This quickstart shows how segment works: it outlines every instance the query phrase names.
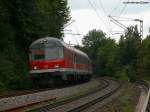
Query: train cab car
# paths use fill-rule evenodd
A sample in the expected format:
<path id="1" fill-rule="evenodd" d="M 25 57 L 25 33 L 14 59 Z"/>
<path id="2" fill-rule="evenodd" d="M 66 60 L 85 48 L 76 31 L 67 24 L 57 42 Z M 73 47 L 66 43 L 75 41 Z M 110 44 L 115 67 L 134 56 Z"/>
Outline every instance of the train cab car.
<path id="1" fill-rule="evenodd" d="M 47 38 L 42 38 L 35 41 L 30 45 L 29 50 L 29 67 L 31 78 L 36 85 L 52 85 L 56 83 L 58 84 L 64 81 L 69 81 L 69 82 L 86 80 L 90 79 L 92 71 L 91 66 L 91 62 L 87 55 L 81 51 L 75 48 L 68 45 L 61 40 L 51 37 L 45 37 Z"/>

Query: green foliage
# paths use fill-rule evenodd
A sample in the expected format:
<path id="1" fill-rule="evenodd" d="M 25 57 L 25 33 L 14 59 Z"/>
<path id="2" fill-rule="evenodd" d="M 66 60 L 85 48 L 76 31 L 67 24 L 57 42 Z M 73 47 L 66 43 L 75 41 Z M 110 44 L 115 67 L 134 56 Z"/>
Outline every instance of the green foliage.
<path id="1" fill-rule="evenodd" d="M 137 77 L 137 64 L 138 54 L 141 48 L 141 39 L 138 32 L 137 27 L 138 26 L 133 27 L 132 25 L 131 27 L 129 27 L 127 31 L 126 30 L 125 35 L 122 35 L 119 42 L 118 57 L 118 62 L 120 63 L 117 63 L 121 66 L 120 69 L 126 69 L 124 70 L 128 72 L 126 72 L 130 80 L 130 81 L 134 81 Z"/>
<path id="2" fill-rule="evenodd" d="M 121 36 L 121 38 L 119 42 L 119 51 L 118 51 L 120 55 L 119 56 L 120 63 L 123 65 L 127 65 L 130 64 L 128 65 L 132 64 L 135 65 L 136 63 L 137 56 L 138 52 L 140 49 L 141 43 L 141 39 L 139 35 L 138 36 L 137 26 L 133 27 L 129 27 L 127 31 L 126 31 L 124 36 Z"/>
<path id="3" fill-rule="evenodd" d="M 119 98 L 121 103 L 123 106 L 123 112 L 133 112 L 134 111 L 133 107 L 130 102 L 129 99 L 131 96 L 127 95 L 123 95 L 125 96 L 122 96 Z"/>
<path id="4" fill-rule="evenodd" d="M 124 35 L 122 35 L 119 41 L 119 43 L 117 43 L 112 39 L 106 37 L 104 32 L 100 30 L 95 30 L 89 31 L 87 35 L 83 37 L 83 47 L 77 47 L 79 48 L 88 54 L 91 59 L 93 63 L 93 73 L 102 76 L 111 76 L 124 80 L 134 81 L 138 78 L 145 74 L 145 76 L 149 76 L 150 74 L 150 36 L 146 36 L 148 37 L 142 41 L 137 29 L 137 26 L 131 26 L 126 30 Z"/>
<path id="5" fill-rule="evenodd" d="M 24 89 L 31 88 L 32 86 L 29 76 L 27 64 L 28 62 L 28 48 L 32 41 L 47 36 L 51 36 L 59 38 L 61 38 L 63 34 L 62 31 L 64 26 L 70 18 L 69 15 L 69 9 L 67 6 L 67 1 L 65 0 L 56 0 L 58 1 L 50 0 L 29 0 L 31 1 L 23 0 L 1 0 L 0 3 L 0 38 L 1 36 L 0 45 L 0 88 L 1 90 L 12 89 Z"/>
<path id="6" fill-rule="evenodd" d="M 94 73 L 97 74 L 98 72 L 97 67 L 98 69 L 97 58 L 98 54 L 97 53 L 100 45 L 101 46 L 103 45 L 103 41 L 104 43 L 106 36 L 105 38 L 105 33 L 100 30 L 98 30 L 94 29 L 94 30 L 88 32 L 88 34 L 84 36 L 84 37 L 82 41 L 84 46 L 83 50 L 84 48 L 84 52 L 86 52 L 92 60 L 93 68 Z"/>
<path id="7" fill-rule="evenodd" d="M 116 67 L 115 68 L 116 62 L 115 63 L 116 59 L 116 55 L 118 46 L 115 44 L 115 41 L 109 38 L 107 39 L 105 39 L 104 43 L 103 41 L 103 46 L 99 47 L 97 54 L 97 58 L 96 62 L 99 68 L 99 69 L 97 68 L 99 74 L 110 76 L 112 76 L 114 74 Z"/>
<path id="8" fill-rule="evenodd" d="M 84 37 L 82 41 L 84 46 L 85 46 L 86 49 L 85 50 L 91 58 L 95 58 L 96 57 L 95 52 L 97 52 L 100 45 L 101 47 L 105 38 L 105 36 L 104 32 L 103 32 L 100 30 L 98 30 L 94 29 L 94 30 L 87 32 L 89 33 L 85 36 Z M 91 49 L 93 50 L 90 50 Z"/>
<path id="9" fill-rule="evenodd" d="M 150 76 L 150 34 L 148 37 L 147 35 L 147 39 L 146 37 L 142 42 L 141 50 L 140 50 L 138 55 L 137 66 L 138 76 L 141 77 L 145 77 Z"/>
<path id="10" fill-rule="evenodd" d="M 113 75 L 116 68 L 115 65 L 116 54 L 117 52 L 118 46 L 113 39 L 107 38 L 106 39 L 105 33 L 100 30 L 99 30 L 93 29 L 95 30 L 89 31 L 89 32 L 85 37 L 84 35 L 83 42 L 84 48 L 83 46 L 82 50 L 87 53 L 92 60 L 93 66 L 93 70 L 94 74 L 97 74 L 102 76 L 107 75 L 107 76 L 111 76 Z"/>
<path id="11" fill-rule="evenodd" d="M 122 80 L 124 80 L 128 81 L 129 80 L 128 75 L 129 74 L 127 74 L 125 69 L 122 70 L 118 71 L 117 71 L 115 75 L 115 78 Z"/>
<path id="12" fill-rule="evenodd" d="M 96 47 L 94 48 L 98 47 L 101 42 L 102 40 L 103 42 L 103 39 L 107 38 L 105 37 L 105 33 L 103 31 L 94 29 L 94 30 L 87 32 L 89 33 L 85 36 L 84 37 L 82 41 L 84 46 L 89 48 L 92 47 Z"/>

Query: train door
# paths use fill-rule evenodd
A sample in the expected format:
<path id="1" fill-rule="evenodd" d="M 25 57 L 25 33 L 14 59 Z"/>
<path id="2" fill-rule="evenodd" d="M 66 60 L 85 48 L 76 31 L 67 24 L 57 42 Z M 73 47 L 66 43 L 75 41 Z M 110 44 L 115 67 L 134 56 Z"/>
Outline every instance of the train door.
<path id="1" fill-rule="evenodd" d="M 73 57 L 73 61 L 74 69 L 76 72 L 76 67 L 77 61 L 76 63 L 77 58 L 76 60 L 76 54 L 74 52 Z"/>

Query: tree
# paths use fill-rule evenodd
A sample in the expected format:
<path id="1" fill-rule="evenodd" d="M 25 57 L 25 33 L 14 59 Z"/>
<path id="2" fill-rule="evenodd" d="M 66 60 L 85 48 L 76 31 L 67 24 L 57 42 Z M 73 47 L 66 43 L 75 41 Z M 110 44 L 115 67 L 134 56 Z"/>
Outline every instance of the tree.
<path id="1" fill-rule="evenodd" d="M 137 63 L 137 67 L 138 75 L 140 78 L 143 77 L 149 77 L 150 75 L 150 35 L 148 35 L 142 42 L 141 50 L 139 51 Z"/>
<path id="2" fill-rule="evenodd" d="M 6 19 L 2 21 L 4 22 L 4 21 L 10 26 L 15 34 L 15 41 L 18 46 L 26 50 L 28 50 L 28 47 L 32 41 L 42 37 L 49 36 L 51 36 L 59 38 L 63 35 L 62 32 L 64 24 L 66 24 L 69 19 L 69 10 L 67 6 L 67 1 L 65 0 L 56 0 L 58 1 L 50 0 L 43 0 L 45 1 L 37 0 L 32 0 L 28 1 L 24 0 L 4 0 L 0 2 L 4 13 L 2 16 L 6 16 L 7 17 L 1 17 Z"/>
<path id="3" fill-rule="evenodd" d="M 83 47 L 78 46 L 78 48 L 79 48 L 88 54 L 91 59 L 93 63 L 93 68 L 94 74 L 97 74 L 101 76 L 111 76 L 125 80 L 128 80 L 133 81 L 140 77 L 149 77 L 150 73 L 150 35 L 147 36 L 146 39 L 143 40 L 142 41 L 138 31 L 137 26 L 129 26 L 126 31 L 124 35 L 121 35 L 119 42 L 120 43 L 116 43 L 113 39 L 107 38 L 106 38 L 105 34 L 101 30 L 97 30 L 95 29 L 91 31 L 89 31 L 87 35 L 83 37 Z"/>
<path id="4" fill-rule="evenodd" d="M 100 75 L 102 76 L 106 75 L 109 76 L 114 74 L 115 70 L 115 64 L 117 49 L 118 48 L 117 45 L 113 39 L 107 38 L 106 39 L 105 33 L 100 30 L 99 30 L 93 29 L 95 30 L 89 31 L 89 32 L 85 37 L 84 35 L 83 42 L 84 47 L 82 48 L 90 57 L 92 61 L 93 65 L 93 70 L 94 74 Z"/>
<path id="5" fill-rule="evenodd" d="M 97 59 L 96 61 L 98 66 L 97 67 L 98 73 L 104 76 L 114 76 L 115 73 L 117 68 L 116 66 L 117 62 L 117 54 L 118 46 L 115 42 L 115 40 L 109 38 L 105 39 L 105 40 L 103 44 L 103 46 L 100 46 L 97 53 L 98 55 Z"/>
<path id="6" fill-rule="evenodd" d="M 95 68 L 99 65 L 96 64 L 97 54 L 99 47 L 102 46 L 103 42 L 104 41 L 106 37 L 105 38 L 105 33 L 100 30 L 98 30 L 94 29 L 90 31 L 86 34 L 88 35 L 85 35 L 82 41 L 82 42 L 84 46 L 84 50 L 88 55 L 91 59 L 92 60 L 93 70 L 96 75 L 97 72 L 97 68 Z"/>
<path id="7" fill-rule="evenodd" d="M 12 89 L 16 89 L 27 88 L 31 87 L 31 82 L 30 84 L 28 69 L 27 65 L 28 57 L 28 48 L 31 43 L 35 40 L 39 38 L 47 36 L 51 36 L 59 38 L 61 38 L 63 34 L 62 31 L 64 26 L 70 18 L 69 13 L 69 9 L 67 5 L 67 0 L 34 0 L 26 1 L 28 0 L 1 0 L 0 3 L 0 34 L 1 38 L 0 45 L 0 68 L 0 87 L 1 89 L 1 84 L 3 88 Z"/>
<path id="8" fill-rule="evenodd" d="M 135 75 L 137 71 L 136 68 L 137 68 L 136 66 L 138 53 L 140 49 L 141 43 L 141 37 L 139 35 L 137 28 L 137 26 L 134 27 L 132 26 L 130 27 L 126 30 L 125 35 L 122 35 L 119 42 L 119 47 L 118 56 L 120 67 L 120 69 L 125 69 L 126 72 L 128 76 L 132 79 L 136 78 L 135 77 L 134 75 Z"/>

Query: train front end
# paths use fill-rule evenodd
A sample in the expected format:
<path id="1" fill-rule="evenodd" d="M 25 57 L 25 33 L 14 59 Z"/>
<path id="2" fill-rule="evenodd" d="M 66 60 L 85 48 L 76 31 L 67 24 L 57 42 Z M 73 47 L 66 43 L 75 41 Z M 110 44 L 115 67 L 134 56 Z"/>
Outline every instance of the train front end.
<path id="1" fill-rule="evenodd" d="M 64 68 L 64 49 L 63 45 L 60 40 L 53 38 L 41 38 L 43 39 L 39 39 L 32 43 L 29 49 L 29 66 L 31 78 L 34 84 L 39 86 L 40 85 L 51 85 L 58 80 L 60 80 L 56 82 L 59 82 L 60 82 L 61 78 L 61 74 L 60 70 Z"/>

